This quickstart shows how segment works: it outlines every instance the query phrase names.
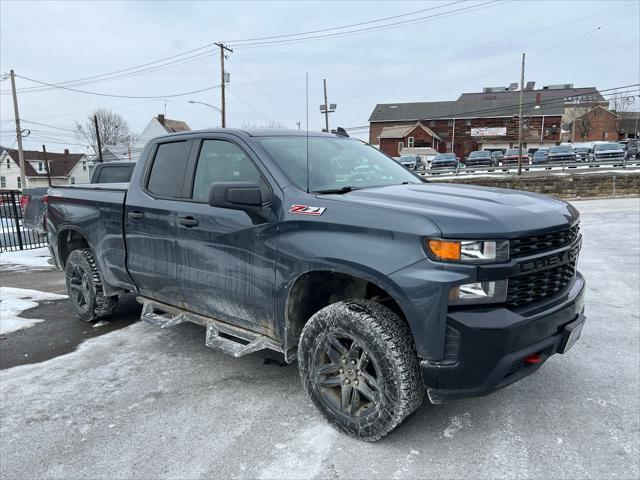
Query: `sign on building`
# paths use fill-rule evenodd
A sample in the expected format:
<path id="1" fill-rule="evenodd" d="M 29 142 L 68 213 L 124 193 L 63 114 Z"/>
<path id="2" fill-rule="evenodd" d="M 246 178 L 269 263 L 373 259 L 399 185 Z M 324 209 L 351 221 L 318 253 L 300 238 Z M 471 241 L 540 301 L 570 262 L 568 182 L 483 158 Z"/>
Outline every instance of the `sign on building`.
<path id="1" fill-rule="evenodd" d="M 472 137 L 491 137 L 506 136 L 507 132 L 507 127 L 485 127 L 483 128 L 472 128 L 470 133 Z"/>

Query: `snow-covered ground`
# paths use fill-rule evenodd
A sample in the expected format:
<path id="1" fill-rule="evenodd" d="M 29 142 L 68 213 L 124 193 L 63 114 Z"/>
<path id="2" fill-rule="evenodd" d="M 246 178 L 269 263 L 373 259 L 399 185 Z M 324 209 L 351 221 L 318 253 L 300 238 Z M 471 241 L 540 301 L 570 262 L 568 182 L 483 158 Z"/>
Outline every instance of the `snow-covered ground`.
<path id="1" fill-rule="evenodd" d="M 330 428 L 304 394 L 296 366 L 265 365 L 265 358 L 279 358 L 264 351 L 236 359 L 205 347 L 203 327 L 187 324 L 161 330 L 142 322 L 85 342 L 74 352 L 46 361 L 0 371 L 0 467 L 4 478 L 233 478 L 242 479 L 265 478 L 486 478 L 640 478 L 639 368 L 640 250 L 639 199 L 573 201 L 581 213 L 584 242 L 578 267 L 587 278 L 586 323 L 581 340 L 565 355 L 555 355 L 536 373 L 492 395 L 434 406 L 425 403 L 400 429 L 374 445 L 356 441 Z"/>
<path id="2" fill-rule="evenodd" d="M 0 252 L 0 264 L 3 270 L 19 270 L 34 269 L 38 270 L 49 269 L 55 268 L 49 263 L 50 255 L 47 247 L 41 247 L 41 248 L 9 252 Z"/>
<path id="3" fill-rule="evenodd" d="M 27 289 L 8 287 L 3 287 L 0 287 L 0 334 L 4 334 L 30 327 L 45 320 L 40 319 L 24 318 L 19 315 L 24 311 L 36 307 L 39 301 L 62 300 L 68 296 Z"/>

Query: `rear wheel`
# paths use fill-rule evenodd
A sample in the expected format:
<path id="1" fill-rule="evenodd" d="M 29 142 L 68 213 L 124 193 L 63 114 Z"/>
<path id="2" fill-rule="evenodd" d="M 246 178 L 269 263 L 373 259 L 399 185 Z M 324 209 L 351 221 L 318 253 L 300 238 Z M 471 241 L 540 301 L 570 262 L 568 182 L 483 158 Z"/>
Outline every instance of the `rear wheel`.
<path id="1" fill-rule="evenodd" d="M 94 257 L 90 249 L 86 248 L 72 251 L 67 260 L 65 270 L 67 290 L 72 307 L 78 316 L 83 320 L 89 322 L 112 314 L 117 305 L 117 297 L 109 297 L 104 294 L 101 277 Z"/>
<path id="2" fill-rule="evenodd" d="M 419 363 L 413 340 L 408 327 L 400 318 L 384 306 L 368 300 L 351 300 L 333 304 L 317 312 L 309 321 L 303 330 L 299 344 L 298 357 L 302 381 L 309 397 L 329 422 L 347 434 L 369 441 L 376 441 L 392 431 L 421 405 L 424 395 L 424 389 L 419 369 Z"/>

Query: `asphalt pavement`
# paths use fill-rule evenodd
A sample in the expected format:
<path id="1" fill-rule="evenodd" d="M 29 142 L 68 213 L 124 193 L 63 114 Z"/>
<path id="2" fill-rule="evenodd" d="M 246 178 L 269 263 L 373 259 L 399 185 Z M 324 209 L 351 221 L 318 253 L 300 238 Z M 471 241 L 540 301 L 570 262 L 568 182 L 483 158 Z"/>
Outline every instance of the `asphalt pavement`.
<path id="1" fill-rule="evenodd" d="M 3 335 L 0 347 L 0 473 L 3 478 L 479 478 L 640 478 L 640 198 L 573 202 L 582 213 L 583 248 L 579 265 L 588 282 L 586 312 L 588 319 L 580 341 L 565 355 L 554 355 L 538 372 L 492 395 L 434 406 L 427 403 L 396 431 L 376 444 L 361 443 L 336 431 L 325 422 L 302 391 L 296 365 L 282 366 L 276 354 L 262 352 L 236 359 L 204 347 L 204 328 L 187 323 L 163 330 L 136 320 L 140 310 L 130 298 L 111 321 L 111 331 L 79 322 L 63 301 L 47 302 L 23 314 L 46 320 L 27 329 Z M 2 285 L 65 293 L 60 272 L 0 272 Z"/>

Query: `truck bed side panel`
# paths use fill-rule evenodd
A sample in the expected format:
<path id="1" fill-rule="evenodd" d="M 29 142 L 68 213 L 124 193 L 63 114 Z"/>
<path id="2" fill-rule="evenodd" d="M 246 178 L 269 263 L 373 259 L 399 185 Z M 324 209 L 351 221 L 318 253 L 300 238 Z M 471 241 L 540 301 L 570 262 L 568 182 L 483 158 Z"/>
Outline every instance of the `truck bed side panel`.
<path id="1" fill-rule="evenodd" d="M 106 288 L 114 292 L 120 289 L 132 290 L 135 288 L 126 269 L 126 251 L 123 233 L 123 207 L 126 195 L 126 189 L 116 184 L 99 186 L 50 188 L 48 208 L 49 242 L 59 259 L 59 241 L 65 239 L 69 230 L 75 230 L 85 238 L 94 252 Z"/>

